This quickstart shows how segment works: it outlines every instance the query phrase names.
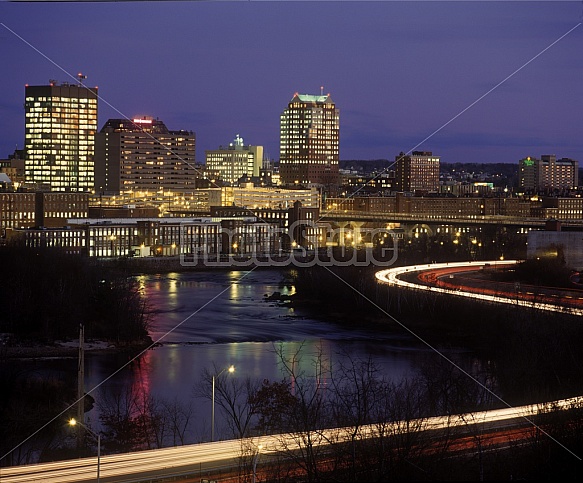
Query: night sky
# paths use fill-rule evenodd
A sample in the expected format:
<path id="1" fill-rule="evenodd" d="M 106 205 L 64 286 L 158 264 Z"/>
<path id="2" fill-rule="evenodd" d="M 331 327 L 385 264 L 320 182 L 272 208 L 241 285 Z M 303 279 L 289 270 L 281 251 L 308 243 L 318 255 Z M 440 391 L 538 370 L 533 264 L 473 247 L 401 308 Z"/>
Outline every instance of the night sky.
<path id="1" fill-rule="evenodd" d="M 5 158 L 24 143 L 24 85 L 46 85 L 50 79 L 72 82 L 79 71 L 87 76 L 86 85 L 99 87 L 99 130 L 109 118 L 155 116 L 173 130 L 184 129 L 197 132 L 197 161 L 204 161 L 204 151 L 228 144 L 239 133 L 247 144 L 263 145 L 270 159 L 279 159 L 279 116 L 295 92 L 310 94 L 329 93 L 340 110 L 340 159 L 393 159 L 400 151 L 427 150 L 441 157 L 442 162 L 515 162 L 528 155 L 554 154 L 583 161 L 583 3 L 579 1 L 460 2 L 404 1 L 236 1 L 18 3 L 1 1 L 0 6 L 0 158 Z"/>

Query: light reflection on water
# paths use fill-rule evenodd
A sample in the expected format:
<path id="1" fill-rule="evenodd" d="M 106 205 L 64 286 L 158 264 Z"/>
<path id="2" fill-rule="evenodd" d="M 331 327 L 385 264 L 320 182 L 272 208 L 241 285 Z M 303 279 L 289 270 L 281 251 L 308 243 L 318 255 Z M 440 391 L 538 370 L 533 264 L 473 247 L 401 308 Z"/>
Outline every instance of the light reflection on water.
<path id="1" fill-rule="evenodd" d="M 428 350 L 409 337 L 384 334 L 358 326 L 355 320 L 350 328 L 311 318 L 300 310 L 266 301 L 266 296 L 278 292 L 291 295 L 296 292 L 293 284 L 277 271 L 257 270 L 252 272 L 196 272 L 140 276 L 139 282 L 150 304 L 152 315 L 151 338 L 161 344 L 144 353 L 139 359 L 130 363 L 120 355 L 86 354 L 86 391 L 99 387 L 91 394 L 98 399 L 117 391 L 126 391 L 159 400 L 193 403 L 196 412 L 191 437 L 193 443 L 207 439 L 211 413 L 210 402 L 194 397 L 195 388 L 200 384 L 202 371 L 225 368 L 233 364 L 237 370 L 231 377 L 249 377 L 260 380 L 282 380 L 277 349 L 287 358 L 302 350 L 298 370 L 316 376 L 315 361 L 320 353 L 323 362 L 332 368 L 347 357 L 365 359 L 372 357 L 386 376 L 397 381 L 411 374 L 420 358 L 427 356 Z M 86 415 L 96 425 L 99 415 L 95 407 Z M 126 363 L 127 367 L 110 377 Z"/>
<path id="2" fill-rule="evenodd" d="M 152 338 L 163 343 L 222 343 L 282 341 L 313 339 L 375 339 L 378 335 L 355 328 L 359 322 L 354 320 L 354 326 L 349 330 L 330 323 L 311 319 L 299 310 L 267 301 L 265 297 L 277 292 L 290 296 L 297 291 L 292 284 L 283 281 L 280 271 L 253 271 L 241 279 L 245 272 L 190 273 L 147 276 L 140 278 L 151 307 L 153 321 L 151 329 Z"/>

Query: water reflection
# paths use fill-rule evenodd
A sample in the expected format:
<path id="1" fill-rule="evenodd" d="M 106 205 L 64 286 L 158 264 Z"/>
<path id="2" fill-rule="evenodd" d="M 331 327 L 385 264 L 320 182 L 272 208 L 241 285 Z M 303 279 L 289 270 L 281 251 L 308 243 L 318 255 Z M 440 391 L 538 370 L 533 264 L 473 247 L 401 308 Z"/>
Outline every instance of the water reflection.
<path id="1" fill-rule="evenodd" d="M 120 355 L 86 354 L 86 389 L 95 388 L 93 396 L 104 401 L 113 394 L 123 392 L 146 400 L 151 397 L 158 401 L 179 401 L 185 404 L 192 404 L 195 409 L 189 442 L 208 440 L 211 410 L 210 402 L 194 396 L 204 370 L 233 365 L 237 368 L 234 377 L 279 381 L 287 375 L 280 363 L 287 360 L 295 373 L 315 378 L 318 384 L 327 385 L 326 375 L 347 358 L 366 360 L 371 357 L 386 376 L 398 381 L 410 375 L 430 351 L 410 337 L 384 334 L 361 327 L 352 328 L 340 327 L 331 322 L 316 320 L 297 309 L 267 301 L 267 296 L 276 292 L 293 295 L 296 287 L 279 271 L 257 270 L 252 272 L 199 272 L 152 275 L 139 277 L 140 286 L 147 297 L 152 318 L 151 337 L 161 343 L 130 363 Z M 95 407 L 88 415 L 93 422 L 99 421 L 99 408 Z"/>
<path id="2" fill-rule="evenodd" d="M 266 301 L 266 296 L 278 292 L 291 295 L 296 291 L 295 287 L 278 272 L 264 270 L 251 272 L 225 272 L 154 275 L 144 289 L 150 303 L 153 320 L 151 333 L 153 338 L 164 343 L 213 343 L 262 342 L 281 340 L 328 339 L 357 339 L 378 337 L 359 328 L 348 331 L 339 328 L 333 324 L 314 320 L 290 307 Z"/>

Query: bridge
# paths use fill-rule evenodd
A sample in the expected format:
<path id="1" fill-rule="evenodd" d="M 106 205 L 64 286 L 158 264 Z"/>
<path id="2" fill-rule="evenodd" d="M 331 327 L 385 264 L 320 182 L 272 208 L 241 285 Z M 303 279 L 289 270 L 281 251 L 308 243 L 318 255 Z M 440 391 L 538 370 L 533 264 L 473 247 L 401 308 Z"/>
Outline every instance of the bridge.
<path id="1" fill-rule="evenodd" d="M 344 221 L 372 222 L 389 223 L 417 223 L 441 225 L 458 225 L 462 226 L 473 225 L 490 225 L 522 227 L 536 229 L 541 229 L 545 227 L 546 220 L 540 218 L 487 215 L 445 216 L 424 214 L 380 213 L 350 210 L 322 210 L 320 214 L 320 220 L 333 222 Z M 562 226 L 576 226 L 580 227 L 583 220 L 577 221 L 562 221 Z"/>

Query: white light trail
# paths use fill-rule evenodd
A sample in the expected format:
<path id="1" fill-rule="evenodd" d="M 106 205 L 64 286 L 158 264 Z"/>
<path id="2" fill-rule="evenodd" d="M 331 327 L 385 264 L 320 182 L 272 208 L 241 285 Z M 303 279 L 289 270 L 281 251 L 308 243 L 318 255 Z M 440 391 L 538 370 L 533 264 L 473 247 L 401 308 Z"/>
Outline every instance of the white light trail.
<path id="1" fill-rule="evenodd" d="M 519 261 L 516 260 L 483 261 L 455 262 L 398 267 L 380 271 L 375 274 L 376 279 L 381 283 L 413 289 L 458 296 L 470 298 L 497 303 L 501 303 L 555 312 L 566 313 L 573 315 L 583 315 L 583 309 L 575 308 L 557 304 L 543 303 L 525 299 L 520 297 L 508 297 L 501 295 L 490 295 L 464 291 L 462 286 L 459 290 L 431 286 L 407 281 L 398 278 L 403 275 L 428 270 L 437 270 L 447 268 L 475 267 L 478 268 L 488 266 L 495 268 L 499 266 L 514 265 Z"/>
<path id="2" fill-rule="evenodd" d="M 183 474 L 197 474 L 200 469 L 205 470 L 236 468 L 240 457 L 250 451 L 259 451 L 263 454 L 291 451 L 302 448 L 306 433 L 300 432 L 191 445 L 121 454 L 101 456 L 101 477 L 110 481 L 134 481 L 138 478 L 159 477 Z M 415 432 L 419 432 L 469 426 L 477 424 L 512 422 L 512 420 L 528 418 L 553 411 L 582 407 L 583 397 L 574 397 L 566 399 L 531 405 L 462 414 L 367 425 L 359 427 L 357 433 L 362 440 L 378 437 L 382 429 L 384 435 L 401 434 L 409 427 Z M 94 481 L 97 457 L 39 464 L 0 468 L 0 482 L 5 483 L 29 483 L 41 481 L 45 483 L 78 483 L 86 481 Z M 346 427 L 311 431 L 311 445 L 320 446 L 336 442 L 349 441 L 355 433 L 355 427 Z"/>

